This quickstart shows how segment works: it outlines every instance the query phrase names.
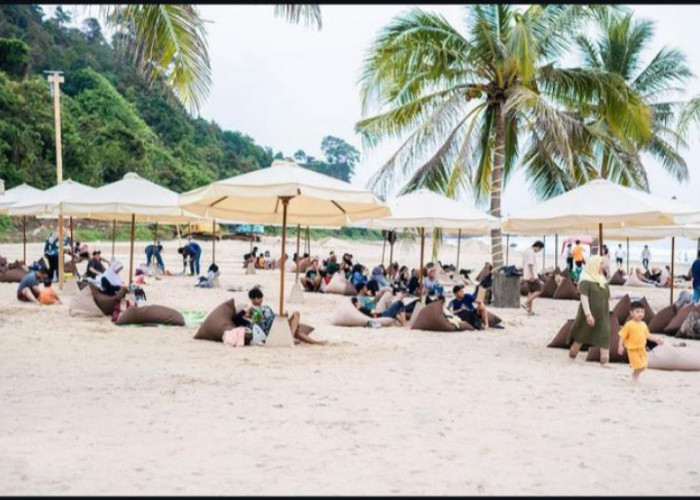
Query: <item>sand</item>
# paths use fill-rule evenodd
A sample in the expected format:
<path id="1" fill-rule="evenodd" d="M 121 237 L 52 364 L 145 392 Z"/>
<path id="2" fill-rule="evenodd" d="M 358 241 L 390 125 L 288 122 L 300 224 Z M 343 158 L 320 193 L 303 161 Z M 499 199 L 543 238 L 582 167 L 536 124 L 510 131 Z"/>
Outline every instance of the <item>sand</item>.
<path id="1" fill-rule="evenodd" d="M 307 293 L 304 304 L 288 307 L 302 311 L 302 320 L 316 326 L 313 336 L 331 341 L 329 346 L 299 346 L 290 350 L 259 347 L 236 349 L 218 343 L 192 340 L 194 329 L 117 327 L 108 321 L 69 318 L 67 304 L 41 308 L 16 302 L 14 285 L 0 283 L 0 494 L 125 495 L 402 494 L 558 495 L 563 494 L 700 494 L 700 467 L 697 463 L 697 446 L 700 441 L 700 373 L 647 371 L 635 387 L 624 364 L 605 371 L 596 363 L 568 363 L 565 350 L 544 348 L 565 320 L 573 316 L 578 302 L 541 299 L 534 304 L 538 315 L 528 318 L 523 310 L 496 310 L 505 322 L 505 330 L 453 333 L 333 327 L 329 324 L 333 309 L 345 297 Z M 277 305 L 279 273 L 270 271 L 246 276 L 239 263 L 248 243 L 227 241 L 216 247 L 222 274 L 221 289 L 196 289 L 190 276 L 174 276 L 146 284 L 148 302 L 206 312 L 233 295 L 239 305 L 246 302 L 246 292 L 228 292 L 227 287 L 261 284 L 271 305 Z M 352 243 L 352 253 L 373 264 L 381 259 L 381 244 Z M 668 304 L 668 291 L 634 289 L 633 294 L 646 294 L 655 310 Z M 166 242 L 165 265 L 180 271 L 175 242 Z M 461 265 L 476 268 L 489 256 L 464 250 Z M 20 245 L 4 245 L 1 251 L 12 258 L 22 253 Z M 441 260 L 453 262 L 455 248 L 447 245 L 440 253 Z M 128 265 L 127 244 L 117 244 L 118 257 Z M 411 248 L 398 246 L 397 257 L 407 261 Z M 205 243 L 204 266 L 209 264 L 210 243 Z M 37 255 L 41 245 L 33 244 L 29 255 Z M 331 250 L 315 245 L 312 254 Z M 688 340 L 689 348 L 700 349 L 699 343 Z M 144 260 L 141 242 L 136 261 Z M 269 239 L 260 248 L 275 248 Z M 111 245 L 102 244 L 108 257 Z"/>

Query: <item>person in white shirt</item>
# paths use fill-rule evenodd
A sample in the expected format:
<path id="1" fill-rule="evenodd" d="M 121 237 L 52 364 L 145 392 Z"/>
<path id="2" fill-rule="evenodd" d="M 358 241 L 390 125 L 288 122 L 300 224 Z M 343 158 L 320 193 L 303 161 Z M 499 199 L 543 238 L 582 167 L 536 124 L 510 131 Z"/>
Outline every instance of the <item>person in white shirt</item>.
<path id="1" fill-rule="evenodd" d="M 644 268 L 648 271 L 650 258 L 651 258 L 650 249 L 649 251 L 648 245 L 644 245 L 644 247 L 641 254 L 642 264 Z"/>
<path id="2" fill-rule="evenodd" d="M 624 260 L 626 253 L 622 246 L 622 244 L 619 244 L 617 250 L 616 248 L 615 256 L 618 269 L 622 269 Z"/>
<path id="3" fill-rule="evenodd" d="M 528 315 L 534 314 L 532 310 L 533 301 L 541 294 L 541 287 L 538 278 L 537 261 L 536 254 L 540 252 L 544 247 L 544 243 L 538 240 L 529 248 L 523 253 L 523 279 L 527 287 L 528 293 L 526 300 L 522 307 L 527 311 Z"/>

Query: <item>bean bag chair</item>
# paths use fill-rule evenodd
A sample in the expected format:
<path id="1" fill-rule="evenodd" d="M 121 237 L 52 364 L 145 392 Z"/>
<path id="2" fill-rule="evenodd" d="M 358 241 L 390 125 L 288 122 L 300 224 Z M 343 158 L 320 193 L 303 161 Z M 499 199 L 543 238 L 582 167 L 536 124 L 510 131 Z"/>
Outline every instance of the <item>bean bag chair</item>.
<path id="1" fill-rule="evenodd" d="M 626 280 L 621 270 L 617 270 L 610 279 L 609 282 L 610 285 L 614 285 L 619 286 L 624 285 Z"/>
<path id="2" fill-rule="evenodd" d="M 73 317 L 96 318 L 100 318 L 104 317 L 102 310 L 98 307 L 91 290 L 88 288 L 84 288 L 78 293 L 74 295 L 69 304 L 69 315 Z"/>
<path id="3" fill-rule="evenodd" d="M 64 272 L 66 273 L 70 273 L 74 275 L 78 274 L 77 273 L 77 269 L 76 264 L 70 261 L 66 261 L 64 264 Z"/>
<path id="4" fill-rule="evenodd" d="M 473 330 L 472 326 L 466 322 L 462 321 L 458 330 L 445 316 L 441 302 L 436 301 L 427 305 L 420 309 L 410 327 L 413 330 L 424 330 L 431 331 L 448 332 L 469 330 Z"/>
<path id="5" fill-rule="evenodd" d="M 661 334 L 664 333 L 664 330 L 675 316 L 677 311 L 674 305 L 669 305 L 658 312 L 654 316 L 652 320 L 648 323 L 648 327 L 651 333 Z"/>
<path id="6" fill-rule="evenodd" d="M 700 309 L 696 307 L 694 311 L 687 315 L 686 319 L 685 319 L 676 335 L 677 338 L 681 338 L 700 339 Z"/>
<path id="7" fill-rule="evenodd" d="M 700 350 L 686 347 L 676 347 L 665 343 L 656 347 L 647 353 L 648 365 L 649 370 L 650 369 L 688 371 L 700 371 Z"/>
<path id="8" fill-rule="evenodd" d="M 570 278 L 566 278 L 558 285 L 552 297 L 557 300 L 579 300 L 578 292 L 576 286 Z"/>
<path id="9" fill-rule="evenodd" d="M 640 301 L 644 307 L 645 313 L 643 320 L 648 324 L 652 321 L 655 316 L 655 314 L 653 310 L 644 296 Z"/>
<path id="10" fill-rule="evenodd" d="M 89 286 L 95 302 L 104 315 L 111 316 L 113 313 L 116 301 L 121 300 L 126 294 L 126 290 L 121 290 L 117 295 L 113 296 L 108 295 L 102 292 L 97 286 L 90 284 Z"/>
<path id="11" fill-rule="evenodd" d="M 550 274 L 548 278 L 545 280 L 540 297 L 547 298 L 552 298 L 558 287 L 557 280 L 556 282 L 555 274 Z"/>
<path id="12" fill-rule="evenodd" d="M 612 312 L 618 320 L 619 325 L 624 325 L 628 319 L 630 314 L 631 299 L 628 294 L 627 294 L 622 297 L 614 307 Z"/>
<path id="13" fill-rule="evenodd" d="M 28 273 L 21 268 L 8 268 L 8 270 L 3 273 L 0 273 L 0 283 L 19 283 L 23 278 Z"/>
<path id="14" fill-rule="evenodd" d="M 332 324 L 336 326 L 357 327 L 362 327 L 366 326 L 368 322 L 372 320 L 376 321 L 384 327 L 394 326 L 398 324 L 393 318 L 370 318 L 355 308 L 349 300 L 344 300 L 336 310 L 331 321 Z"/>
<path id="15" fill-rule="evenodd" d="M 350 282 L 346 280 L 343 294 L 346 296 L 353 296 L 357 295 L 357 290 L 354 285 Z"/>
<path id="16" fill-rule="evenodd" d="M 169 307 L 158 305 L 147 305 L 145 306 L 133 306 L 128 308 L 119 315 L 116 324 L 121 325 L 139 324 L 140 325 L 160 325 L 185 326 L 185 320 L 181 313 Z"/>
<path id="17" fill-rule="evenodd" d="M 626 349 L 622 356 L 617 353 L 619 342 L 619 334 L 618 334 L 620 327 L 617 316 L 611 312 L 610 315 L 610 327 L 611 331 L 610 340 L 610 348 L 609 361 L 612 363 L 629 363 Z M 600 361 L 600 349 L 596 347 L 591 347 L 586 358 L 586 361 Z"/>
<path id="18" fill-rule="evenodd" d="M 7 269 L 25 269 L 24 266 L 24 261 L 18 260 L 13 261 L 15 262 L 7 264 Z"/>
<path id="19" fill-rule="evenodd" d="M 193 339 L 209 340 L 212 341 L 222 342 L 223 335 L 225 331 L 235 328 L 233 320 L 236 313 L 235 302 L 233 298 L 221 304 L 210 312 L 200 326 Z"/>
<path id="20" fill-rule="evenodd" d="M 345 292 L 346 284 L 347 282 L 342 274 L 343 273 L 335 273 L 327 284 L 322 281 L 321 290 L 325 293 L 339 294 L 343 295 Z"/>
<path id="21" fill-rule="evenodd" d="M 689 304 L 682 307 L 678 311 L 666 327 L 664 328 L 663 333 L 673 336 L 677 334 L 686 318 L 692 311 L 696 310 L 700 310 L 700 307 L 694 306 Z"/>
<path id="22" fill-rule="evenodd" d="M 500 317 L 493 313 L 489 311 L 487 311 L 488 322 L 490 327 L 500 324 L 503 321 Z"/>
<path id="23" fill-rule="evenodd" d="M 559 331 L 546 347 L 551 348 L 561 348 L 568 349 L 571 343 L 566 341 L 575 321 L 573 320 L 567 320 L 562 326 Z"/>

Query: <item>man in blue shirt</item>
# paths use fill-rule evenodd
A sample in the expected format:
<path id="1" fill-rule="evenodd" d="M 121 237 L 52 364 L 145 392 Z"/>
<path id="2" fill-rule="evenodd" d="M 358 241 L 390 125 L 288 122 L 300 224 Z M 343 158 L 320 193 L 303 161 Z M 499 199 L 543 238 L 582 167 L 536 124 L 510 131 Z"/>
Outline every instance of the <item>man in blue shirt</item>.
<path id="1" fill-rule="evenodd" d="M 696 259 L 693 263 L 691 268 L 692 284 L 694 292 L 694 296 L 693 299 L 695 303 L 700 302 L 700 250 L 698 250 L 698 254 Z"/>
<path id="2" fill-rule="evenodd" d="M 450 311 L 461 319 L 476 327 L 482 324 L 484 328 L 488 328 L 488 314 L 483 303 L 477 301 L 476 293 L 472 294 L 467 294 L 464 289 L 464 285 L 454 285 L 453 290 L 455 298 L 449 303 L 448 308 Z"/>
<path id="3" fill-rule="evenodd" d="M 28 272 L 20 282 L 17 289 L 17 299 L 24 302 L 31 302 L 39 304 L 38 298 L 39 300 L 40 291 L 39 286 L 47 277 L 48 273 L 44 268 L 40 268 L 35 271 L 33 270 Z"/>
<path id="4" fill-rule="evenodd" d="M 165 272 L 164 263 L 161 254 L 163 247 L 158 240 L 155 245 L 150 244 L 145 247 L 145 251 L 147 259 L 147 267 L 150 267 L 151 261 L 155 258 L 157 265 L 161 272 Z"/>
<path id="5" fill-rule="evenodd" d="M 178 251 L 183 257 L 183 275 L 186 270 L 187 261 L 189 258 L 189 262 L 191 275 L 200 274 L 200 260 L 202 252 L 201 248 L 196 242 L 190 242 L 186 245 L 178 249 Z"/>

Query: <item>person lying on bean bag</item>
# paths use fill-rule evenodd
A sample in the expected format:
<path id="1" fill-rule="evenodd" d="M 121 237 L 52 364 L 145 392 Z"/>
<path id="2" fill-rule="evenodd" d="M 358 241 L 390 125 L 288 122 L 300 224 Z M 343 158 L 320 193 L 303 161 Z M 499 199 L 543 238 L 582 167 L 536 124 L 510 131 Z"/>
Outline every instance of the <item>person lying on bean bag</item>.
<path id="1" fill-rule="evenodd" d="M 453 292 L 455 297 L 448 305 L 448 310 L 458 317 L 462 320 L 467 322 L 472 325 L 475 329 L 488 329 L 489 325 L 488 320 L 488 313 L 483 303 L 477 300 L 477 291 L 473 294 L 467 294 L 464 289 L 464 285 L 460 285 L 453 286 Z"/>

